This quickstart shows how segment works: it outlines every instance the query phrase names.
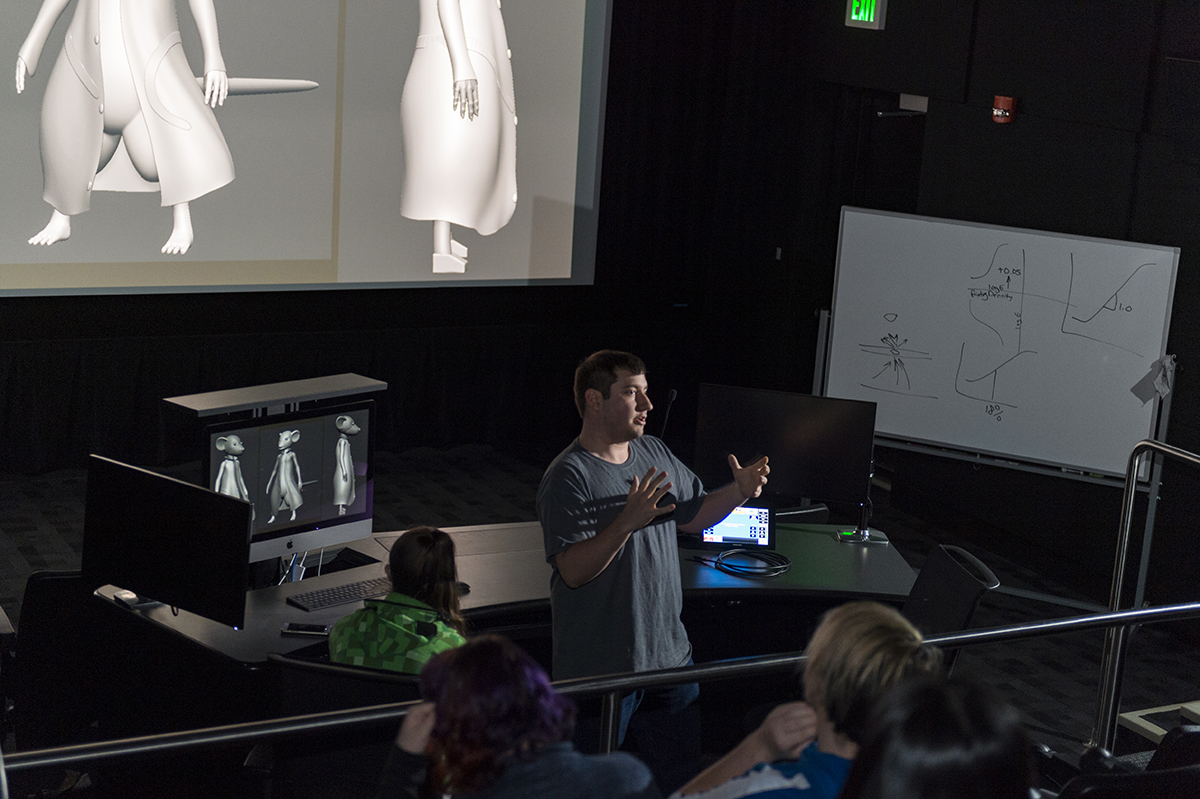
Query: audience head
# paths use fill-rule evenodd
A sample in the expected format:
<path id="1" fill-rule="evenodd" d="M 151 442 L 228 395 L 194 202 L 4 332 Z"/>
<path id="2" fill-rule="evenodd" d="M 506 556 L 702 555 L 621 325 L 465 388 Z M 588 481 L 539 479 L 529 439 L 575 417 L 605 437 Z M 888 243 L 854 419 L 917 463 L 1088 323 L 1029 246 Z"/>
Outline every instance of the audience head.
<path id="1" fill-rule="evenodd" d="M 894 609 L 874 602 L 860 601 L 845 604 L 826 612 L 807 646 L 803 673 L 805 700 L 831 723 L 834 731 L 859 744 L 869 712 L 887 690 L 914 673 L 941 673 L 942 656 L 940 650 L 925 643 L 917 629 Z"/>
<path id="2" fill-rule="evenodd" d="M 1033 775 L 1030 747 L 1015 710 L 983 685 L 956 680 L 942 681 L 927 678 L 908 681 L 891 690 L 874 710 L 864 739 L 841 794 L 841 799 L 1027 799 Z"/>
<path id="3" fill-rule="evenodd" d="M 501 636 L 481 635 L 454 649 L 438 654 L 427 663 L 420 677 L 421 698 L 436 704 L 436 719 L 427 749 L 438 785 L 453 793 L 477 791 L 490 786 L 500 774 L 503 761 L 511 755 L 529 761 L 545 746 L 569 739 L 574 730 L 575 706 L 569 699 L 556 693 L 542 668 L 519 647 Z"/>
<path id="4" fill-rule="evenodd" d="M 575 403 L 582 419 L 586 408 L 586 390 L 595 388 L 604 399 L 609 399 L 611 386 L 618 380 L 618 372 L 625 371 L 633 375 L 646 375 L 646 369 L 642 360 L 631 353 L 612 350 L 601 350 L 592 354 L 579 365 L 575 372 L 574 389 Z"/>
<path id="5" fill-rule="evenodd" d="M 404 532 L 396 540 L 390 552 L 388 568 L 394 591 L 426 603 L 442 616 L 445 622 L 462 633 L 466 629 L 460 611 L 454 541 L 447 533 L 433 527 L 419 526 Z"/>

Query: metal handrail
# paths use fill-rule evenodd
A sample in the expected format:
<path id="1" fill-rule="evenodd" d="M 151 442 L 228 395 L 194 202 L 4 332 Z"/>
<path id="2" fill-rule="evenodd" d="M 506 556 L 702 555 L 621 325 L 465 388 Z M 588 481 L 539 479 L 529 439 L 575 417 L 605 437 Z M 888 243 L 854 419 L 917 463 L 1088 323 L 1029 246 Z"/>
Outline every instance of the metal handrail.
<path id="1" fill-rule="evenodd" d="M 4 758 L 8 772 L 74 765 L 85 762 L 222 745 L 247 744 L 280 738 L 297 737 L 308 733 L 338 731 L 385 722 L 397 722 L 415 702 L 405 702 L 180 732 L 72 746 L 12 753 Z M 802 653 L 790 653 L 741 658 L 652 672 L 575 679 L 554 683 L 559 692 L 571 695 L 617 695 L 626 691 L 691 682 L 702 682 L 786 671 L 795 667 L 806 659 Z M 1200 602 L 1134 610 L 1085 615 L 933 636 L 927 642 L 947 648 L 1002 642 L 1112 626 L 1127 626 L 1200 617 Z"/>
<path id="2" fill-rule="evenodd" d="M 1128 461 L 1110 597 L 1109 611 L 1114 612 L 1120 610 L 1138 474 L 1141 468 L 1143 457 L 1149 453 L 1156 453 L 1200 467 L 1200 455 L 1153 440 L 1143 440 L 1133 448 Z M 1094 725 L 1089 744 L 1112 750 L 1116 740 L 1117 712 L 1127 641 L 1128 625 L 1118 625 L 1109 628 L 1105 635 L 1100 683 Z"/>

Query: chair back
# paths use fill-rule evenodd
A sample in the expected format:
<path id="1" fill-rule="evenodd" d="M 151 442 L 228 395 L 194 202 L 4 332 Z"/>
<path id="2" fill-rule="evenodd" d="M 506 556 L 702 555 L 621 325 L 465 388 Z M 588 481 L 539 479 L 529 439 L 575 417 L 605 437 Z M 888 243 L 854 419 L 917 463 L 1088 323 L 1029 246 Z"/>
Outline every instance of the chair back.
<path id="1" fill-rule="evenodd" d="M 11 729 L 12 719 L 9 708 L 13 698 L 13 672 L 15 664 L 15 629 L 4 610 L 0 607 L 0 740 L 7 736 Z"/>
<path id="2" fill-rule="evenodd" d="M 1129 773 L 1084 774 L 1074 778 L 1065 784 L 1059 794 L 1059 799 L 1177 799 L 1200 796 L 1200 764 L 1181 767 Z"/>
<path id="3" fill-rule="evenodd" d="M 89 728 L 99 715 L 99 699 L 95 681 L 104 651 L 97 637 L 97 625 L 92 606 L 92 590 L 85 586 L 80 570 L 64 571 L 36 571 L 27 579 L 17 629 L 15 658 L 12 677 L 14 736 L 18 749 L 37 749 L 83 742 L 89 738 Z"/>
<path id="4" fill-rule="evenodd" d="M 399 726 L 391 723 L 352 731 L 321 734 L 285 742 L 274 747 L 273 779 L 278 782 L 276 794 L 291 797 L 321 797 L 335 799 L 373 795 Z M 312 657 L 269 654 L 269 667 L 275 674 L 277 716 L 292 716 L 415 700 L 419 698 L 418 677 L 412 675 L 338 664 Z"/>
<path id="5" fill-rule="evenodd" d="M 1147 771 L 1167 769 L 1200 764 L 1200 725 L 1180 725 L 1167 732 L 1161 740 L 1146 767 Z"/>
<path id="6" fill-rule="evenodd" d="M 900 612 L 924 634 L 931 635 L 961 631 L 967 629 L 983 594 L 1000 586 L 999 580 L 983 562 L 960 547 L 940 544 L 929 553 Z M 946 654 L 946 668 L 948 673 L 957 655 L 957 650 L 948 650 Z"/>

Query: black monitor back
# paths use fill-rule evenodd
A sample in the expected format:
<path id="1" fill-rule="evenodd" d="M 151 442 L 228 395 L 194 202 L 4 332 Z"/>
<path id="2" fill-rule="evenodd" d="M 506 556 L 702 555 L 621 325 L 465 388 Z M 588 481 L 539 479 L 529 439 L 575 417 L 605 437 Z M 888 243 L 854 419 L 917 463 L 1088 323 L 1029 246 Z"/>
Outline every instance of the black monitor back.
<path id="1" fill-rule="evenodd" d="M 709 487 L 716 487 L 732 480 L 727 458 L 732 452 L 744 466 L 763 455 L 769 456 L 770 473 L 766 493 L 787 500 L 809 499 L 857 506 L 867 502 L 872 468 L 876 403 L 770 390 L 703 384 L 699 387 L 694 470 Z"/>
<path id="2" fill-rule="evenodd" d="M 89 461 L 81 570 L 85 584 L 91 588 L 109 584 L 236 628 L 243 625 L 249 562 L 251 507 L 248 502 L 94 454 Z"/>

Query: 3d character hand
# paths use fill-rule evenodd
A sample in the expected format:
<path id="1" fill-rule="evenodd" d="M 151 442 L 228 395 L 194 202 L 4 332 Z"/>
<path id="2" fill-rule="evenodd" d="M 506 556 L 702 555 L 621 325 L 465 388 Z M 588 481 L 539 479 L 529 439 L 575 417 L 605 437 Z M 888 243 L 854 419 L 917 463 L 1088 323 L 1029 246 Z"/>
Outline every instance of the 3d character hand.
<path id="1" fill-rule="evenodd" d="M 23 92 L 25 84 L 25 79 L 28 72 L 27 66 L 22 58 L 19 55 L 16 62 L 15 79 L 16 90 L 18 94 Z"/>
<path id="2" fill-rule="evenodd" d="M 459 112 L 460 117 L 472 120 L 479 114 L 478 87 L 478 79 L 468 79 L 466 80 L 456 80 L 454 84 L 454 93 L 453 108 Z"/>
<path id="3" fill-rule="evenodd" d="M 674 503 L 661 506 L 658 504 L 674 484 L 666 481 L 667 473 L 651 467 L 642 479 L 634 477 L 627 498 L 626 504 L 620 515 L 627 521 L 631 529 L 640 529 L 651 523 L 656 517 L 672 512 L 676 507 Z"/>
<path id="4" fill-rule="evenodd" d="M 736 457 L 731 453 L 727 458 L 733 474 L 734 480 L 742 497 L 746 499 L 757 497 L 761 494 L 763 486 L 768 482 L 767 477 L 770 471 L 768 464 L 768 457 L 764 456 L 743 468 Z"/>
<path id="5" fill-rule="evenodd" d="M 411 708 L 405 716 L 396 739 L 397 747 L 412 754 L 424 754 L 433 728 L 436 720 L 436 705 L 431 702 L 424 702 Z"/>
<path id="6" fill-rule="evenodd" d="M 214 70 L 206 74 L 204 101 L 213 108 L 223 104 L 228 94 L 229 82 L 226 72 Z"/>

